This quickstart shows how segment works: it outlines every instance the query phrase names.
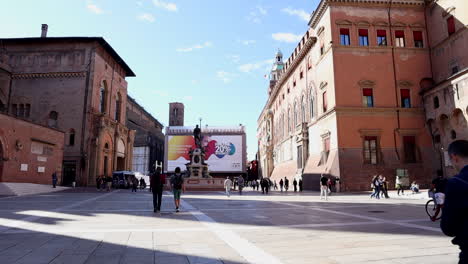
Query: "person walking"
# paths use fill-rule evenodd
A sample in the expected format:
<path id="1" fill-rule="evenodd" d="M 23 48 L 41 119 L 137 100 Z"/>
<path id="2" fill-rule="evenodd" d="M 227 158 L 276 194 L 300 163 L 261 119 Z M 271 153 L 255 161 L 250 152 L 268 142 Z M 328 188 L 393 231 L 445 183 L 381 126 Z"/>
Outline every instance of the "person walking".
<path id="1" fill-rule="evenodd" d="M 230 191 L 232 187 L 232 183 L 233 184 L 229 177 L 228 176 L 224 182 L 224 186 L 225 190 L 227 196 L 230 197 Z"/>
<path id="2" fill-rule="evenodd" d="M 380 193 L 381 183 L 378 175 L 375 175 L 372 180 L 372 184 L 374 188 L 374 192 L 371 194 L 370 198 L 374 198 L 375 197 L 376 199 L 380 199 Z"/>
<path id="3" fill-rule="evenodd" d="M 52 175 L 52 182 L 53 188 L 56 188 L 57 182 L 58 181 L 57 174 L 55 171 Z"/>
<path id="4" fill-rule="evenodd" d="M 239 187 L 239 195 L 242 195 L 242 191 L 244 187 L 244 180 L 242 176 L 239 176 L 238 180 L 237 180 Z"/>
<path id="5" fill-rule="evenodd" d="M 143 178 L 142 176 L 139 181 L 140 190 L 141 189 L 145 189 L 146 187 L 146 183 L 144 179 Z"/>
<path id="6" fill-rule="evenodd" d="M 284 184 L 283 179 L 280 179 L 279 186 L 280 184 L 280 191 L 283 192 L 283 186 Z"/>
<path id="7" fill-rule="evenodd" d="M 181 192 L 185 192 L 185 188 L 183 176 L 182 176 L 180 167 L 176 167 L 175 172 L 172 176 L 170 180 L 171 186 L 173 192 L 175 205 L 176 209 L 176 212 L 179 212 Z"/>
<path id="8" fill-rule="evenodd" d="M 154 212 L 161 212 L 162 194 L 163 190 L 166 179 L 164 174 L 161 174 L 161 169 L 162 168 L 158 167 L 151 177 L 150 180 L 150 184 L 153 196 L 153 204 Z"/>
<path id="9" fill-rule="evenodd" d="M 396 176 L 396 184 L 397 194 L 400 195 L 400 191 L 403 196 L 404 194 L 404 190 L 402 177 L 400 176 Z"/>
<path id="10" fill-rule="evenodd" d="M 387 178 L 382 175 L 379 175 L 379 176 L 381 183 L 381 189 L 383 196 L 387 199 L 389 198 L 388 191 L 388 183 L 386 179 Z"/>
<path id="11" fill-rule="evenodd" d="M 460 250 L 459 259 L 459 264 L 468 264 L 468 178 L 468 140 L 456 140 L 449 145 L 448 152 L 450 160 L 453 166 L 459 173 L 447 181 L 445 192 L 445 202 L 442 210 L 441 227 L 444 234 L 450 237 L 454 237 L 452 243 L 459 246 Z"/>
<path id="12" fill-rule="evenodd" d="M 328 184 L 328 178 L 326 177 L 322 174 L 320 180 L 320 184 L 321 186 L 320 191 L 321 189 L 320 197 L 321 201 L 324 197 L 325 200 L 329 199 L 327 198 L 328 194 L 328 187 L 327 182 Z"/>
<path id="13" fill-rule="evenodd" d="M 112 177 L 108 176 L 106 176 L 105 181 L 105 183 L 107 187 L 107 191 L 109 192 L 111 191 Z"/>
<path id="14" fill-rule="evenodd" d="M 138 183 L 138 179 L 134 176 L 132 176 L 132 192 L 137 192 Z"/>
<path id="15" fill-rule="evenodd" d="M 293 182 L 294 192 L 297 192 L 297 184 L 298 184 L 296 179 L 294 178 Z"/>
<path id="16" fill-rule="evenodd" d="M 299 179 L 298 186 L 299 184 L 299 191 L 302 192 L 303 190 L 303 183 L 302 179 Z"/>
<path id="17" fill-rule="evenodd" d="M 274 180 L 274 190 L 276 191 L 278 188 L 276 180 Z"/>
<path id="18" fill-rule="evenodd" d="M 99 192 L 100 190 L 101 184 L 101 180 L 102 180 L 101 176 L 98 176 L 96 179 L 96 187 Z"/>
<path id="19" fill-rule="evenodd" d="M 285 190 L 287 193 L 289 186 L 289 181 L 285 176 L 284 186 L 285 184 Z"/>

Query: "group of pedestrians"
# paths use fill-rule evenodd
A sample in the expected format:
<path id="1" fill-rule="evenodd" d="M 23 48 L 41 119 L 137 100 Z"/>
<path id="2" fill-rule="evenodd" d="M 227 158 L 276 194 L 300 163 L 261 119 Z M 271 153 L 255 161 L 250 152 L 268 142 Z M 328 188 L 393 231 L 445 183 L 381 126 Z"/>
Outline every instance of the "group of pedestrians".
<path id="1" fill-rule="evenodd" d="M 386 179 L 387 178 L 382 175 L 374 175 L 371 182 L 371 187 L 373 190 L 372 194 L 371 194 L 370 198 L 374 198 L 379 199 L 382 197 L 389 198 L 388 193 L 388 183 Z"/>
<path id="2" fill-rule="evenodd" d="M 96 179 L 96 186 L 97 190 L 107 190 L 108 192 L 111 191 L 112 181 L 112 177 L 108 176 L 98 176 Z"/>

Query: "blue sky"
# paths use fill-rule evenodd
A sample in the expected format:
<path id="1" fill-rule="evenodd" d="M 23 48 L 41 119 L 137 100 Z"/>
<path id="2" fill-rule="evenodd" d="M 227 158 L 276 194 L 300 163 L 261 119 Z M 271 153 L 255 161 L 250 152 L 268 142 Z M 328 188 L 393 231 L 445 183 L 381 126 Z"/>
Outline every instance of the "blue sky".
<path id="1" fill-rule="evenodd" d="M 138 77 L 128 79 L 128 93 L 164 124 L 168 124 L 168 103 L 177 101 L 185 103 L 185 125 L 196 125 L 201 116 L 203 125 L 215 126 L 246 125 L 249 159 L 254 159 L 257 148 L 256 131 L 258 117 L 267 99 L 268 80 L 263 77 L 268 72 L 277 49 L 281 49 L 287 58 L 307 29 L 307 19 L 320 0 L 266 0 L 262 1 L 248 0 L 96 0 L 16 0 L 2 6 L 2 24 L 0 34 L 3 38 L 40 36 L 41 23 L 49 24 L 48 36 L 101 36 L 106 39 L 134 71 Z"/>

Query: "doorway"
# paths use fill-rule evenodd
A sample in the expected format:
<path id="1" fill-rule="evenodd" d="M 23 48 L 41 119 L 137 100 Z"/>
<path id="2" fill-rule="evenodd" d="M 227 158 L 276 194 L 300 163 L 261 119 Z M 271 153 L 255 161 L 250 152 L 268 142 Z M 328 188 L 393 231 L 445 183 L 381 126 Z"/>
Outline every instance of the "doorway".
<path id="1" fill-rule="evenodd" d="M 67 162 L 64 162 L 63 167 L 62 185 L 65 186 L 71 186 L 74 181 L 75 181 L 76 177 L 76 161 L 71 161 Z"/>
<path id="2" fill-rule="evenodd" d="M 119 171 L 124 171 L 126 169 L 125 166 L 125 158 L 123 157 L 117 157 L 117 166 L 116 170 Z"/>

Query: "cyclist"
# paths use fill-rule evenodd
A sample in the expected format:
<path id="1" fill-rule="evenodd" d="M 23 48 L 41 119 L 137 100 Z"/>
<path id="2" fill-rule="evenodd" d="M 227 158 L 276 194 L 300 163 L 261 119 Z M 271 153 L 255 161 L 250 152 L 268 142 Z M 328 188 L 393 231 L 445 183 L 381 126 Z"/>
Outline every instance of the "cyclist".
<path id="1" fill-rule="evenodd" d="M 443 177 L 443 173 L 439 170 L 437 171 L 438 177 L 436 178 L 432 181 L 432 188 L 434 191 L 434 201 L 436 204 L 436 211 L 434 215 L 431 218 L 432 221 L 436 221 L 437 218 L 440 211 L 444 204 L 445 196 L 445 190 L 447 182 L 447 179 Z"/>

